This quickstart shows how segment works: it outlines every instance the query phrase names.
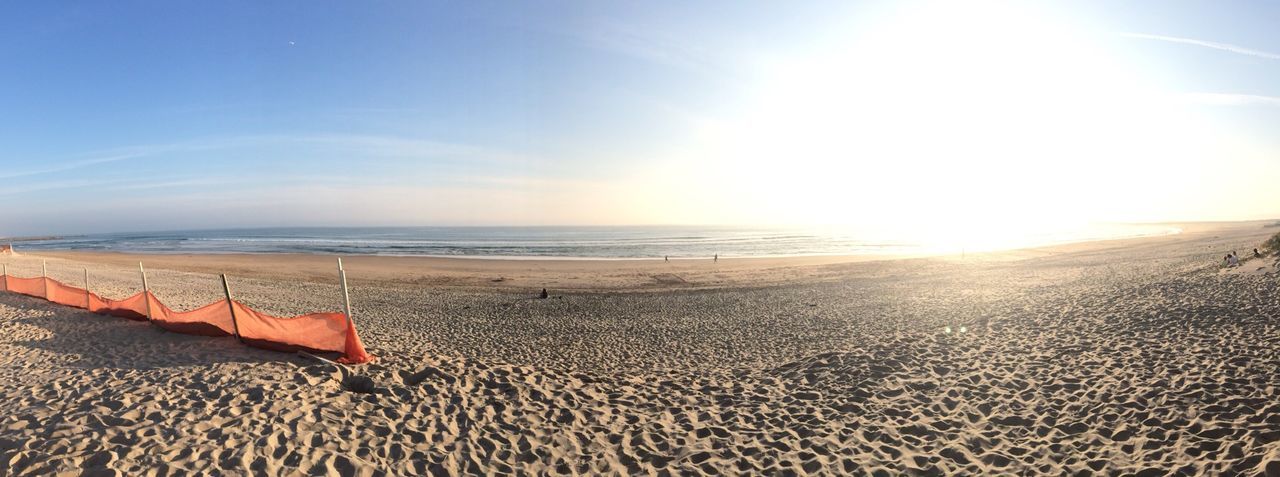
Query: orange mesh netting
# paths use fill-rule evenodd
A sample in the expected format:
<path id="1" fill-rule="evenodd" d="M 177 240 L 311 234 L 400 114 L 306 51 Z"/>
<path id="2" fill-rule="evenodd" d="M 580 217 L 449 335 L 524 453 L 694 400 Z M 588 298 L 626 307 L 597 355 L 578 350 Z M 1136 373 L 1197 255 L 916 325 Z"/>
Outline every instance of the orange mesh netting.
<path id="1" fill-rule="evenodd" d="M 147 321 L 146 308 L 146 304 L 143 293 L 140 292 L 123 300 L 112 300 L 103 298 L 95 294 L 90 293 L 90 306 L 89 310 L 94 313 L 120 317 L 140 321 Z"/>
<path id="2" fill-rule="evenodd" d="M 44 297 L 44 287 L 42 278 L 20 278 L 19 277 L 6 277 L 7 290 L 13 292 L 36 297 Z"/>
<path id="3" fill-rule="evenodd" d="M 341 313 L 316 313 L 289 318 L 274 317 L 254 310 L 238 302 L 232 301 L 241 337 L 247 344 L 252 346 L 283 351 L 310 350 L 315 351 L 334 351 L 343 353 L 343 358 L 339 361 L 357 363 L 366 362 L 372 358 L 364 349 L 354 329 L 354 325 Z"/>
<path id="4" fill-rule="evenodd" d="M 63 305 L 75 307 L 83 309 L 88 309 L 89 305 L 88 301 L 89 297 L 85 290 L 68 286 L 51 279 L 46 279 L 45 286 L 47 287 L 46 300 Z"/>
<path id="5" fill-rule="evenodd" d="M 366 352 L 351 321 L 343 313 L 313 313 L 290 318 L 281 318 L 264 314 L 236 301 L 220 300 L 191 311 L 179 312 L 169 308 L 150 292 L 139 293 L 121 300 L 106 299 L 83 289 L 69 286 L 49 278 L 23 278 L 3 276 L 4 289 L 12 292 L 43 298 L 55 303 L 87 310 L 95 313 L 146 321 L 150 311 L 150 321 L 161 328 L 178 333 L 209 336 L 233 336 L 237 334 L 245 344 L 260 348 L 290 352 L 299 350 L 342 353 L 341 362 L 356 364 L 370 362 L 374 358 Z"/>
<path id="6" fill-rule="evenodd" d="M 186 334 L 210 336 L 232 336 L 236 333 L 230 309 L 225 300 L 212 303 L 192 311 L 184 312 L 173 311 L 163 304 L 152 294 L 148 293 L 151 303 L 152 322 L 166 330 Z"/>

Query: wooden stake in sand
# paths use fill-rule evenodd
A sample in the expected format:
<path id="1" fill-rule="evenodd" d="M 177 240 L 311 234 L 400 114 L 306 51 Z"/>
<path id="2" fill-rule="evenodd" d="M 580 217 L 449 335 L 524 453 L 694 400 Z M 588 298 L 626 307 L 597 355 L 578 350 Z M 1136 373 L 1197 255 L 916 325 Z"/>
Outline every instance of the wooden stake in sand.
<path id="1" fill-rule="evenodd" d="M 91 294 L 90 290 L 89 277 L 88 273 L 87 268 L 84 268 L 84 287 L 86 295 L 86 310 L 91 310 Z"/>
<path id="2" fill-rule="evenodd" d="M 229 287 L 228 280 L 226 274 L 222 274 L 221 276 L 224 289 L 224 292 L 231 315 L 231 317 L 236 338 L 242 343 L 245 343 L 238 329 L 238 323 L 236 319 L 235 308 L 233 304 L 233 299 Z"/>
<path id="3" fill-rule="evenodd" d="M 152 321 L 152 312 L 150 302 L 150 294 L 145 270 L 141 261 L 140 260 L 139 266 L 143 287 L 144 295 L 144 299 L 146 306 L 146 314 L 148 321 Z"/>
<path id="4" fill-rule="evenodd" d="M 4 290 L 7 291 L 9 290 L 7 281 L 8 283 L 7 263 L 3 265 L 3 272 Z"/>
<path id="5" fill-rule="evenodd" d="M 344 303 L 344 307 L 347 320 L 347 325 L 349 329 L 352 325 L 352 316 L 349 295 L 345 273 L 340 256 L 337 260 L 339 275 L 341 284 Z"/>
<path id="6" fill-rule="evenodd" d="M 47 289 L 47 261 L 42 260 L 42 282 L 43 296 L 46 300 L 48 298 Z"/>

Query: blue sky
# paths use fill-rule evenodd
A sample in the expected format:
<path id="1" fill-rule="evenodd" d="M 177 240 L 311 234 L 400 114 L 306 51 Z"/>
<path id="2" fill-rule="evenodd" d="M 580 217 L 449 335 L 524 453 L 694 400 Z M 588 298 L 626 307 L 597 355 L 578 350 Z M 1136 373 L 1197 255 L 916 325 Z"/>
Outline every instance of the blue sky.
<path id="1" fill-rule="evenodd" d="M 285 225 L 794 223 L 895 226 L 961 211 L 984 220 L 1049 211 L 1049 220 L 1220 220 L 1279 216 L 1280 142 L 1280 5 L 1267 2 L 977 2 L 958 8 L 945 2 L 567 2 L 510 4 L 483 2 L 39 2 L 5 6 L 0 19 L 0 188 L 0 235 Z M 1160 123 L 1129 132 L 1129 124 Z"/>

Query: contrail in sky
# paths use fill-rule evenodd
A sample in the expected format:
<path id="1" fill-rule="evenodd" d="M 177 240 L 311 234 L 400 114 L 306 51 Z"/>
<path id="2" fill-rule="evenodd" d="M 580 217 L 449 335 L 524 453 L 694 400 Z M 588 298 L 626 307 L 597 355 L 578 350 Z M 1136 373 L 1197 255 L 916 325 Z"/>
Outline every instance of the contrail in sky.
<path id="1" fill-rule="evenodd" d="M 1241 46 L 1224 43 L 1214 42 L 1195 39 L 1142 33 L 1124 32 L 1118 35 L 1126 37 L 1153 40 L 1192 45 L 1215 49 L 1240 54 L 1276 60 L 1280 60 L 1280 53 L 1275 53 L 1247 48 Z"/>

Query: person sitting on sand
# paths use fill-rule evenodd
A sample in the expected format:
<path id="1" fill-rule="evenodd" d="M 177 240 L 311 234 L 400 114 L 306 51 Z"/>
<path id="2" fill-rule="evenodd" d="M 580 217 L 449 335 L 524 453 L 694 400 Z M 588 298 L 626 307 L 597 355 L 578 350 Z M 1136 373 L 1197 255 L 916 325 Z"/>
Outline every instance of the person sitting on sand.
<path id="1" fill-rule="evenodd" d="M 1233 252 L 1227 256 L 1228 266 L 1231 267 L 1236 267 L 1240 265 L 1240 263 L 1234 252 Z"/>
<path id="2" fill-rule="evenodd" d="M 1263 258 L 1263 256 L 1256 247 L 1253 250 L 1253 254 L 1254 258 Z"/>

